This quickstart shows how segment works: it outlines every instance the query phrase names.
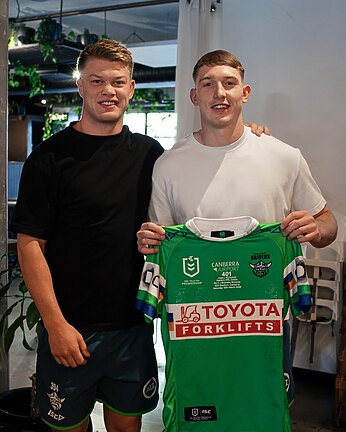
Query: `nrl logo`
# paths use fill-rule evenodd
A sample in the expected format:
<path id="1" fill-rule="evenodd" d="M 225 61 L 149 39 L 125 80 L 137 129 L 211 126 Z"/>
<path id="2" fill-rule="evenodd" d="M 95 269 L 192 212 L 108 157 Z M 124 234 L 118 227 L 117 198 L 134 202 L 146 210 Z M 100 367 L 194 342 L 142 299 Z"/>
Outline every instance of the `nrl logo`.
<path id="1" fill-rule="evenodd" d="M 199 413 L 199 409 L 197 408 L 192 408 L 191 412 L 192 416 L 196 417 L 196 415 L 197 417 Z"/>
<path id="2" fill-rule="evenodd" d="M 187 258 L 183 258 L 183 273 L 188 276 L 192 278 L 198 274 L 200 270 L 199 265 L 199 258 L 196 258 L 192 256 L 191 256 Z"/>
<path id="3" fill-rule="evenodd" d="M 249 265 L 252 269 L 254 275 L 261 278 L 267 275 L 269 271 L 269 267 L 272 265 L 272 262 L 266 263 L 264 261 L 260 260 L 258 263 L 254 264 L 249 263 Z"/>

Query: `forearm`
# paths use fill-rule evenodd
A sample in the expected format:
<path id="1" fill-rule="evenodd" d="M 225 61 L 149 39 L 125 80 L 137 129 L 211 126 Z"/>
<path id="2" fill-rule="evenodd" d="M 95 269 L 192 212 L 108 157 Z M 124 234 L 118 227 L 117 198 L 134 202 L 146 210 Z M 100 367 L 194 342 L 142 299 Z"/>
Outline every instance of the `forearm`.
<path id="1" fill-rule="evenodd" d="M 51 327 L 55 326 L 65 321 L 62 313 L 57 301 L 53 287 L 51 273 L 44 255 L 44 241 L 25 235 L 19 233 L 17 242 L 18 248 L 18 257 L 24 279 L 28 289 L 34 301 L 47 330 Z"/>
<path id="2" fill-rule="evenodd" d="M 332 212 L 326 207 L 322 211 L 314 216 L 320 234 L 319 238 L 316 239 L 310 242 L 314 247 L 321 248 L 327 246 L 335 240 L 337 235 L 337 229 L 338 229 L 336 220 Z"/>

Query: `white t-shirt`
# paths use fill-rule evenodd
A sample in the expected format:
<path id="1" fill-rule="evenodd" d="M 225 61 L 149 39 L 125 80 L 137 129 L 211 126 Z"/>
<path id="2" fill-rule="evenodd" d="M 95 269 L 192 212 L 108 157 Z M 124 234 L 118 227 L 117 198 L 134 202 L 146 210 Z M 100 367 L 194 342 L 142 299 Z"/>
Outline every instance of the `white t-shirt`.
<path id="1" fill-rule="evenodd" d="M 200 144 L 191 134 L 177 143 L 172 149 L 165 152 L 156 162 L 153 173 L 153 189 L 149 212 L 150 220 L 161 225 L 172 225 L 181 224 L 194 217 L 213 218 L 228 218 L 249 215 L 261 222 L 281 222 L 291 211 L 306 210 L 313 215 L 325 208 L 326 202 L 311 174 L 308 166 L 300 151 L 271 136 L 264 135 L 257 137 L 246 127 L 241 138 L 233 144 L 221 147 L 211 147 Z"/>

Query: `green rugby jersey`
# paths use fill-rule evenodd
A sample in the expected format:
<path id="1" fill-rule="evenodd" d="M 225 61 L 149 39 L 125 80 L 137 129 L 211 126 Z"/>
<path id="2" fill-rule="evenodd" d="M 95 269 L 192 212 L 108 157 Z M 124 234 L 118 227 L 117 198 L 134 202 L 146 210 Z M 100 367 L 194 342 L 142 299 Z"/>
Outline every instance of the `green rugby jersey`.
<path id="1" fill-rule="evenodd" d="M 291 428 L 283 367 L 283 319 L 289 308 L 295 316 L 308 311 L 311 305 L 311 297 L 300 246 L 297 242 L 288 240 L 281 233 L 280 224 L 260 224 L 250 216 L 230 219 L 212 219 L 193 218 L 184 225 L 165 227 L 166 236 L 157 254 L 148 256 L 144 266 L 136 305 L 145 315 L 147 322 L 161 315 L 161 330 L 166 356 L 166 379 L 163 416 L 166 432 L 290 432 Z"/>

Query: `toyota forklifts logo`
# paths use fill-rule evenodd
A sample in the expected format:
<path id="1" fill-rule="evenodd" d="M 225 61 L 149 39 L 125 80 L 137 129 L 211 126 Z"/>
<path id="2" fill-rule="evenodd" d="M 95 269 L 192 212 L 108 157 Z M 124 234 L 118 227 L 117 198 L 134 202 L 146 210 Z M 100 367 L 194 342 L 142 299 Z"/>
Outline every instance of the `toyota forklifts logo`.
<path id="1" fill-rule="evenodd" d="M 177 322 L 189 323 L 187 322 L 199 322 L 201 318 L 200 314 L 197 311 L 197 305 L 187 305 L 186 307 L 182 306 L 181 309 L 181 318 L 182 319 Z"/>
<path id="2" fill-rule="evenodd" d="M 191 278 L 199 274 L 200 269 L 199 262 L 199 258 L 197 257 L 198 258 L 191 256 L 187 258 L 183 258 L 183 273 L 187 276 Z"/>

